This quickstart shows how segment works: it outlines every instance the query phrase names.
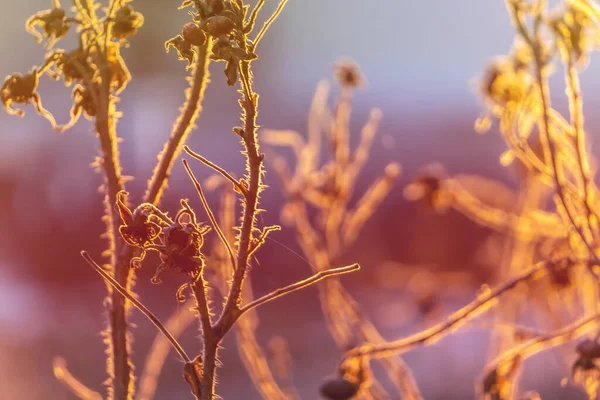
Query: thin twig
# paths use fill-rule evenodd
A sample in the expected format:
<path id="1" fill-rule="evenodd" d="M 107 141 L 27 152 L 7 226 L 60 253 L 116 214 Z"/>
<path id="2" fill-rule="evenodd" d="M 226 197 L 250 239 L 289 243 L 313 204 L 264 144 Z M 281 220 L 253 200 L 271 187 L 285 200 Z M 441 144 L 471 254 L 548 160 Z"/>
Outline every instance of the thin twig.
<path id="1" fill-rule="evenodd" d="M 234 185 L 238 192 L 242 194 L 246 194 L 247 189 L 243 186 L 230 174 L 226 170 L 212 162 L 207 159 L 206 158 L 190 149 L 188 145 L 184 145 L 183 148 L 185 152 L 193 158 L 203 163 L 212 169 L 219 173 Z"/>
<path id="2" fill-rule="evenodd" d="M 537 279 L 545 275 L 544 271 L 567 259 L 560 259 L 556 260 L 551 260 L 538 263 L 531 269 L 523 272 L 486 294 L 480 296 L 472 302 L 454 313 L 445 321 L 425 330 L 405 338 L 382 344 L 366 344 L 356 348 L 346 353 L 345 360 L 352 357 L 367 356 L 374 358 L 382 358 L 404 353 L 420 345 L 431 344 L 437 341 L 446 335 L 454 331 L 462 325 L 493 307 L 495 302 L 499 296 L 512 289 L 520 283 L 530 279 Z M 568 262 L 565 266 L 569 268 L 580 264 L 573 262 Z M 587 262 L 587 260 L 578 260 L 582 262 Z"/>
<path id="3" fill-rule="evenodd" d="M 269 19 L 265 23 L 257 35 L 253 42 L 253 46 L 252 47 L 254 51 L 255 51 L 258 44 L 270 26 L 277 18 L 282 11 L 288 0 L 281 0 L 276 9 Z"/>
<path id="4" fill-rule="evenodd" d="M 87 400 L 102 400 L 102 395 L 92 390 L 82 383 L 69 372 L 66 365 L 66 361 L 61 357 L 55 357 L 53 361 L 53 371 L 57 380 L 63 384 L 80 399 Z"/>
<path id="5" fill-rule="evenodd" d="M 154 397 L 159 377 L 171 348 L 170 341 L 162 334 L 158 333 L 147 353 L 143 370 L 141 374 L 137 398 L 137 400 L 150 400 Z M 168 331 L 177 339 L 196 319 L 196 315 L 189 310 L 194 304 L 194 300 L 190 299 L 166 321 L 165 326 Z"/>
<path id="6" fill-rule="evenodd" d="M 191 360 L 177 341 L 160 321 L 153 313 L 131 294 L 108 273 L 93 260 L 86 251 L 81 251 L 82 256 L 94 270 L 100 274 L 119 294 L 126 298 L 148 318 L 170 342 L 173 347 L 185 362 L 191 362 Z"/>
<path id="7" fill-rule="evenodd" d="M 221 229 L 217 221 L 215 216 L 210 207 L 199 182 L 191 170 L 188 163 L 186 159 L 182 160 L 185 169 L 193 183 L 197 191 L 202 203 L 214 229 L 226 248 L 230 258 L 231 264 L 235 271 L 236 265 L 235 254 L 222 230 Z"/>
<path id="8" fill-rule="evenodd" d="M 147 191 L 145 195 L 145 202 L 157 204 L 166 185 L 174 162 L 187 138 L 192 130 L 195 122 L 199 115 L 202 109 L 202 103 L 207 85 L 209 82 L 209 71 L 211 48 L 211 40 L 207 40 L 207 44 L 197 47 L 196 62 L 194 68 L 191 87 L 186 92 L 186 100 L 181 113 L 174 126 L 169 140 L 165 147 L 159 156 L 159 161 L 149 182 Z"/>
<path id="9" fill-rule="evenodd" d="M 306 279 L 276 290 L 260 298 L 255 300 L 240 308 L 240 315 L 263 304 L 297 290 L 302 289 L 328 277 L 347 273 L 359 270 L 361 266 L 356 263 L 348 266 L 321 271 Z"/>
<path id="10" fill-rule="evenodd" d="M 584 194 L 584 202 L 586 210 L 589 230 L 594 241 L 596 234 L 593 224 L 592 215 L 593 215 L 590 204 L 590 191 L 589 166 L 586 152 L 585 135 L 583 129 L 583 116 L 581 92 L 578 75 L 574 65 L 572 52 L 567 48 L 567 65 L 565 69 L 568 87 L 567 92 L 570 107 L 571 120 L 575 133 L 578 164 L 581 177 Z"/>
<path id="11" fill-rule="evenodd" d="M 249 18 L 243 29 L 245 33 L 251 33 L 254 28 L 258 14 L 265 3 L 265 0 L 259 0 L 255 7 L 251 13 Z"/>

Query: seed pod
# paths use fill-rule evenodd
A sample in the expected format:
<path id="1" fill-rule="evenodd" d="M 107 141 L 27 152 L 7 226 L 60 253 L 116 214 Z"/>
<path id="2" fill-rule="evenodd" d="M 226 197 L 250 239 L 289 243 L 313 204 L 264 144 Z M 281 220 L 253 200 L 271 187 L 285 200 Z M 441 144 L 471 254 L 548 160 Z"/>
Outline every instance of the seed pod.
<path id="1" fill-rule="evenodd" d="M 600 343 L 597 342 L 590 339 L 585 339 L 576 346 L 576 351 L 583 356 L 591 359 L 600 358 Z"/>
<path id="2" fill-rule="evenodd" d="M 355 383 L 349 381 L 343 378 L 336 378 L 326 381 L 320 388 L 320 393 L 328 399 L 333 400 L 348 400 L 356 395 L 359 389 L 359 385 Z"/>
<path id="3" fill-rule="evenodd" d="M 213 13 L 215 14 L 219 14 L 223 11 L 224 7 L 224 3 L 223 0 L 209 0 L 209 4 Z"/>
<path id="4" fill-rule="evenodd" d="M 200 46 L 206 43 L 206 35 L 202 29 L 196 24 L 192 22 L 187 22 L 183 27 L 182 31 L 182 35 L 185 40 L 192 45 L 196 46 Z"/>
<path id="5" fill-rule="evenodd" d="M 222 16 L 216 16 L 208 19 L 205 28 L 208 33 L 214 37 L 218 37 L 222 35 L 225 35 L 231 32 L 235 26 L 235 23 L 230 18 Z"/>

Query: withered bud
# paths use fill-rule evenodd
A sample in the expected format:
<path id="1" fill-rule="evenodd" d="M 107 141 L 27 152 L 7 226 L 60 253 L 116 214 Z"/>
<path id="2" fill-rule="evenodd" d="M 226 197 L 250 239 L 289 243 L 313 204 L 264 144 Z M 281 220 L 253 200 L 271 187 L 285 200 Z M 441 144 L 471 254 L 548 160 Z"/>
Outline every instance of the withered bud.
<path id="1" fill-rule="evenodd" d="M 122 7 L 116 12 L 112 31 L 113 37 L 120 39 L 134 35 L 143 24 L 144 20 L 143 16 L 139 13 L 134 11 L 132 7 L 127 5 L 127 6 Z"/>
<path id="2" fill-rule="evenodd" d="M 182 31 L 182 35 L 185 40 L 192 45 L 196 46 L 200 46 L 205 44 L 207 39 L 206 35 L 200 26 L 192 22 L 187 22 L 183 27 Z"/>
<path id="3" fill-rule="evenodd" d="M 577 344 L 576 350 L 580 355 L 591 359 L 600 358 L 600 343 L 590 339 L 586 339 Z"/>
<path id="4" fill-rule="evenodd" d="M 226 35 L 230 33 L 234 29 L 235 25 L 234 21 L 227 17 L 223 16 L 216 16 L 208 19 L 206 24 L 205 29 L 211 36 L 218 37 L 222 35 Z"/>
<path id="5" fill-rule="evenodd" d="M 343 87 L 351 88 L 355 88 L 363 86 L 365 82 L 364 78 L 357 63 L 350 59 L 342 59 L 334 64 L 334 71 L 335 77 L 339 84 Z"/>
<path id="6" fill-rule="evenodd" d="M 320 390 L 321 394 L 328 399 L 333 400 L 348 400 L 355 396 L 359 392 L 360 386 L 356 383 L 350 381 L 346 379 L 337 377 L 326 381 L 321 385 Z"/>
<path id="7" fill-rule="evenodd" d="M 216 14 L 220 14 L 224 9 L 224 4 L 223 0 L 208 0 L 208 3 L 211 9 L 212 13 Z"/>

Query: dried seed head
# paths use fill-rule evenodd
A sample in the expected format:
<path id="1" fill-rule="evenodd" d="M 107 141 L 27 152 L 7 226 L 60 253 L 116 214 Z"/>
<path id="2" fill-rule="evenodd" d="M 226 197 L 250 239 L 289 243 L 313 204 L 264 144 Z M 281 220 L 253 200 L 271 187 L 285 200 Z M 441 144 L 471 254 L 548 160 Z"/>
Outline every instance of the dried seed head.
<path id="1" fill-rule="evenodd" d="M 40 43 L 46 38 L 48 47 L 52 47 L 55 42 L 66 35 L 69 29 L 69 21 L 66 16 L 66 11 L 61 8 L 53 8 L 55 9 L 41 11 L 27 20 L 26 27 L 27 31 L 35 36 Z M 43 33 L 42 35 L 36 28 L 36 26 L 41 26 Z"/>
<path id="2" fill-rule="evenodd" d="M 182 35 L 178 35 L 165 43 L 165 48 L 168 53 L 171 46 L 177 51 L 179 60 L 186 60 L 188 64 L 187 68 L 191 67 L 194 60 L 195 54 L 191 43 L 186 40 Z"/>
<path id="3" fill-rule="evenodd" d="M 600 343 L 590 339 L 586 339 L 577 344 L 576 350 L 581 356 L 592 359 L 600 358 Z"/>
<path id="4" fill-rule="evenodd" d="M 220 14 L 224 9 L 224 4 L 223 0 L 208 0 L 208 5 L 209 5 L 212 12 L 212 13 L 216 14 Z"/>
<path id="5" fill-rule="evenodd" d="M 515 60 L 503 59 L 492 64 L 486 72 L 480 86 L 484 97 L 493 103 L 504 106 L 521 102 L 530 90 L 532 83 L 532 79 L 526 69 L 521 67 L 519 63 L 513 62 Z"/>
<path id="6" fill-rule="evenodd" d="M 122 39 L 136 34 L 138 29 L 143 25 L 144 20 L 143 16 L 139 12 L 135 12 L 131 6 L 127 5 L 127 6 L 122 7 L 116 12 L 112 29 L 112 33 L 115 38 Z"/>
<path id="7" fill-rule="evenodd" d="M 227 17 L 223 16 L 216 16 L 208 19 L 206 24 L 205 29 L 211 36 L 217 37 L 229 34 L 234 29 L 235 25 L 234 21 Z"/>
<path id="8" fill-rule="evenodd" d="M 360 388 L 358 384 L 345 379 L 346 378 L 336 378 L 338 377 L 328 380 L 323 383 L 320 388 L 320 393 L 328 399 L 333 400 L 348 400 L 355 396 L 358 392 Z"/>
<path id="9" fill-rule="evenodd" d="M 182 35 L 185 40 L 192 45 L 196 46 L 200 46 L 206 43 L 207 37 L 203 30 L 197 24 L 192 22 L 187 22 L 183 27 L 182 31 Z"/>
<path id="10" fill-rule="evenodd" d="M 334 64 L 334 73 L 337 81 L 342 87 L 351 88 L 355 88 L 363 86 L 365 82 L 364 78 L 362 74 L 358 65 L 353 60 L 349 59 L 342 59 Z"/>

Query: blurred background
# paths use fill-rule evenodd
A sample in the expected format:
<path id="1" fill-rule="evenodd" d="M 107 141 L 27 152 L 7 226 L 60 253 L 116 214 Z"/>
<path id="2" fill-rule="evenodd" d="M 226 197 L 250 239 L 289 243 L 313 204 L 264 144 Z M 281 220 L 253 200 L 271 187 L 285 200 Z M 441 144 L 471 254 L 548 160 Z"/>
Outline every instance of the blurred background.
<path id="1" fill-rule="evenodd" d="M 421 167 L 436 160 L 451 173 L 474 173 L 498 179 L 516 187 L 514 176 L 497 162 L 505 146 L 495 131 L 483 136 L 475 133 L 472 124 L 483 109 L 476 95 L 475 79 L 493 56 L 508 52 L 514 35 L 502 0 L 427 1 L 291 0 L 261 45 L 261 59 L 255 64 L 257 92 L 261 93 L 260 125 L 269 129 L 291 129 L 304 133 L 310 102 L 318 81 L 331 78 L 332 64 L 341 57 L 351 57 L 361 66 L 369 84 L 357 92 L 352 122 L 357 134 L 373 106 L 383 109 L 383 121 L 372 156 L 360 180 L 359 191 L 367 186 L 390 160 L 400 162 L 403 175 L 343 262 L 360 262 L 364 269 L 342 280 L 388 339 L 421 330 L 471 300 L 482 284 L 496 284 L 495 259 L 485 252 L 498 237 L 452 210 L 440 216 L 404 199 L 401 191 Z M 89 166 L 99 151 L 90 122 L 83 119 L 66 134 L 54 134 L 47 122 L 28 107 L 23 119 L 0 113 L 0 398 L 14 400 L 75 398 L 53 378 L 51 360 L 60 354 L 77 377 L 94 389 L 103 391 L 105 346 L 99 333 L 104 327 L 105 283 L 80 259 L 79 250 L 86 249 L 98 259 L 104 248 L 101 195 L 98 190 L 103 178 Z M 143 0 L 133 4 L 145 16 L 145 24 L 123 53 L 133 77 L 118 106 L 125 116 L 118 123 L 124 172 L 136 178 L 127 184 L 134 203 L 140 200 L 156 159 L 183 102 L 186 85 L 184 63 L 164 51 L 164 42 L 177 34 L 188 19 L 185 11 L 177 11 L 178 1 Z M 340 355 L 325 326 L 315 287 L 299 295 L 291 295 L 260 309 L 259 339 L 264 343 L 274 336 L 286 337 L 293 357 L 295 383 L 303 399 L 316 399 L 321 380 L 333 372 Z M 488 332 L 469 328 L 448 337 L 431 347 L 414 350 L 405 356 L 426 399 L 470 399 L 487 358 Z M 237 93 L 226 85 L 221 64 L 214 65 L 202 113 L 188 145 L 210 159 L 241 175 L 244 170 L 238 142 L 230 127 L 238 124 Z M 26 71 L 43 61 L 43 50 L 25 30 L 23 22 L 37 11 L 51 7 L 50 0 L 0 1 L 0 75 Z M 260 253 L 261 262 L 252 269 L 255 293 L 261 294 L 310 274 L 309 265 L 292 251 L 299 251 L 293 232 L 283 229 Z M 560 358 L 552 352 L 528 360 L 520 387 L 538 390 L 544 399 L 585 398 L 579 390 L 559 383 L 569 373 Z M 218 393 L 226 399 L 260 399 L 241 365 L 231 335 L 224 343 Z M 165 319 L 179 306 L 173 292 L 181 283 L 181 276 L 165 274 L 162 286 L 150 285 L 154 257 L 140 273 L 135 291 L 158 316 Z M 430 306 L 420 306 L 407 295 L 404 283 L 415 273 L 425 271 L 435 274 L 459 273 L 463 284 L 459 290 L 435 292 Z M 189 398 L 189 390 L 181 379 L 181 363 L 171 354 L 158 385 L 157 399 Z M 70 89 L 46 78 L 41 84 L 42 102 L 62 123 L 69 119 Z M 193 206 L 200 206 L 192 186 L 178 162 L 162 206 L 175 211 L 180 198 L 190 198 Z M 598 126 L 598 68 L 589 68 L 583 75 L 587 127 Z M 133 360 L 140 370 L 146 351 L 156 333 L 154 328 L 134 309 L 131 319 L 136 324 Z M 274 174 L 267 174 L 268 191 L 264 194 L 265 223 L 277 223 L 283 194 Z M 199 349 L 196 329 L 188 329 L 182 341 L 191 354 Z M 210 172 L 195 164 L 196 175 L 205 179 Z M 269 0 L 264 15 L 273 10 L 277 2 Z M 546 368 L 526 368 L 543 364 Z"/>

